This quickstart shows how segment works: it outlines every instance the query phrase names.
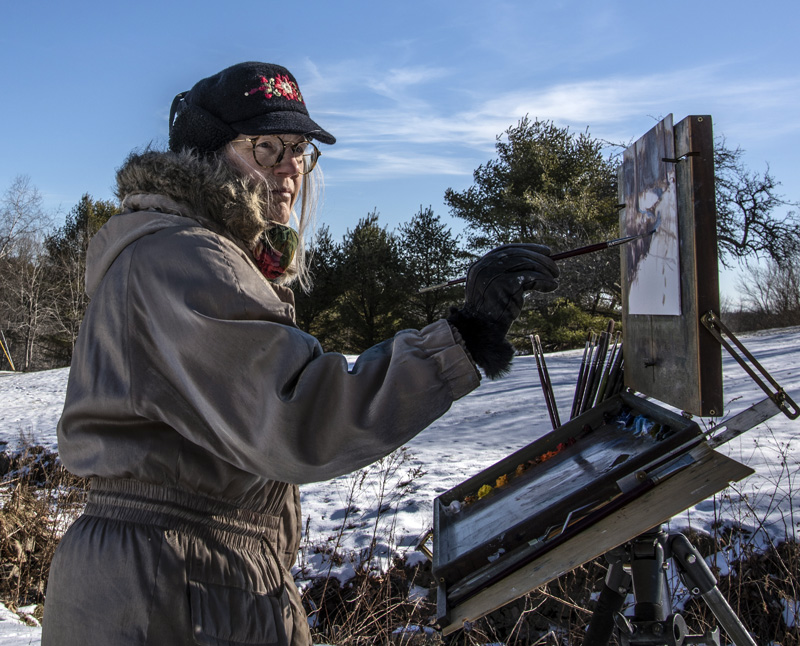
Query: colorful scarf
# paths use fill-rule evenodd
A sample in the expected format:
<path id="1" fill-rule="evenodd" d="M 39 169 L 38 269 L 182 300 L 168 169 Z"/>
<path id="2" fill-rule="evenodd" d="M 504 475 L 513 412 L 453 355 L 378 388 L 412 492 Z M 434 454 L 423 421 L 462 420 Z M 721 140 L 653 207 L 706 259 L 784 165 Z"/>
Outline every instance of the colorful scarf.
<path id="1" fill-rule="evenodd" d="M 279 223 L 272 223 L 262 236 L 254 252 L 258 267 L 267 279 L 273 280 L 283 275 L 291 264 L 299 243 L 299 235 L 294 229 Z"/>

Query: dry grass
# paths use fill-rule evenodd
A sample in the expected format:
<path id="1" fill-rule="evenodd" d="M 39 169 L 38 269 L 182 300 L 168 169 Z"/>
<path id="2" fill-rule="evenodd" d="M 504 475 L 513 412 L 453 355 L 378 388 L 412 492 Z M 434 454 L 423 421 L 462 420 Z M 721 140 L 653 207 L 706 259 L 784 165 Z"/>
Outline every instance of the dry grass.
<path id="1" fill-rule="evenodd" d="M 406 568 L 401 561 L 396 561 L 394 565 L 385 572 L 368 571 L 361 570 L 343 586 L 335 579 L 317 579 L 304 591 L 303 600 L 313 620 L 313 630 L 315 641 L 346 646 L 357 646 L 371 644 L 442 644 L 439 634 L 427 627 L 435 615 L 435 602 L 426 596 L 416 597 L 409 592 L 419 587 L 428 587 L 431 577 L 419 568 Z"/>
<path id="2" fill-rule="evenodd" d="M 741 555 L 727 565 L 729 572 L 723 576 L 718 576 L 718 588 L 749 632 L 756 636 L 757 644 L 779 644 L 783 646 L 800 646 L 800 626 L 787 626 L 787 609 L 800 602 L 800 583 L 797 578 L 800 573 L 800 545 L 795 541 L 784 541 L 763 550 L 753 548 L 742 550 Z M 691 598 L 683 604 L 682 614 L 691 628 L 700 627 L 704 629 L 716 625 L 715 619 L 702 599 Z M 738 533 L 735 528 L 721 537 L 707 538 L 699 549 L 706 556 L 725 550 Z"/>
<path id="3" fill-rule="evenodd" d="M 24 449 L 14 452 L 0 452 L 0 499 L 2 503 L 0 510 L 0 600 L 12 611 L 35 606 L 28 614 L 37 620 L 41 620 L 47 578 L 57 543 L 66 526 L 79 514 L 83 507 L 87 485 L 85 481 L 70 474 L 60 465 L 55 454 L 40 446 L 27 445 Z"/>
<path id="4" fill-rule="evenodd" d="M 606 567 L 598 561 L 582 567 L 445 638 L 432 630 L 427 634 L 420 631 L 431 624 L 436 613 L 433 590 L 427 598 L 411 600 L 407 594 L 412 585 L 432 586 L 428 565 L 410 569 L 398 563 L 388 572 L 371 576 L 358 575 L 343 588 L 335 581 L 319 580 L 303 594 L 307 609 L 319 616 L 314 635 L 315 642 L 345 646 L 359 646 L 363 644 L 440 644 L 464 646 L 481 646 L 486 644 L 567 646 L 581 644 L 592 615 L 591 595 L 602 587 Z M 783 542 L 765 552 L 750 554 L 730 564 L 730 573 L 719 577 L 719 589 L 758 644 L 800 645 L 798 626 L 788 627 L 785 621 L 785 607 L 800 598 L 797 579 L 800 565 L 800 546 L 795 542 Z M 704 600 L 684 597 L 683 592 L 675 588 L 674 609 L 684 616 L 691 634 L 702 634 L 719 626 Z M 714 548 L 723 547 L 708 536 L 691 535 L 692 541 L 704 555 L 711 555 Z M 399 632 L 414 626 L 414 632 Z"/>
<path id="5" fill-rule="evenodd" d="M 322 545 L 304 544 L 300 565 L 313 553 L 324 554 L 330 569 L 349 560 L 356 574 L 343 585 L 334 576 L 319 576 L 304 588 L 303 601 L 311 618 L 315 642 L 348 646 L 382 644 L 404 646 L 440 645 L 477 646 L 494 643 L 516 646 L 580 644 L 592 615 L 592 595 L 600 589 L 606 571 L 602 559 L 585 565 L 445 638 L 430 628 L 436 617 L 435 584 L 428 561 L 411 567 L 395 556 L 380 553 L 376 546 L 397 546 L 396 528 L 390 513 L 375 515 L 371 548 L 354 553 L 342 549 L 342 532 Z M 0 453 L 0 600 L 13 610 L 25 609 L 32 617 L 40 618 L 48 572 L 57 541 L 70 521 L 79 514 L 85 501 L 86 482 L 67 473 L 59 464 L 55 454 L 35 445 L 21 451 Z M 722 553 L 730 554 L 724 575 L 719 577 L 719 588 L 758 643 L 800 646 L 798 627 L 786 625 L 787 610 L 799 601 L 798 576 L 800 569 L 800 545 L 788 534 L 797 518 L 786 521 L 787 540 L 760 548 L 749 531 L 729 520 L 733 512 L 728 508 L 721 513 L 728 519 L 710 535 L 694 532 L 687 535 L 704 556 Z M 397 505 L 414 474 L 407 469 L 405 452 L 387 458 L 377 466 L 379 478 L 372 505 L 381 510 Z M 692 599 L 673 581 L 674 607 L 684 615 L 691 633 L 700 634 L 717 624 L 703 600 Z M 356 510 L 356 496 L 366 480 L 361 472 L 353 475 L 347 508 Z M 775 487 L 776 495 L 792 495 L 793 469 Z M 346 517 L 341 525 L 344 533 L 351 521 Z M 752 508 L 742 511 L 752 516 Z"/>

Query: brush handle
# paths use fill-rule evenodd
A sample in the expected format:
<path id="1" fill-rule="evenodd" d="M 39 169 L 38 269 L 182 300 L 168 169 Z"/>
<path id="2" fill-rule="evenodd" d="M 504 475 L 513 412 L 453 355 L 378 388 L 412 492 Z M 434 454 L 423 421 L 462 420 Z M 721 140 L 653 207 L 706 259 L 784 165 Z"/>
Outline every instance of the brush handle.
<path id="1" fill-rule="evenodd" d="M 549 257 L 553 260 L 559 260 L 586 254 L 602 250 L 623 244 L 652 234 L 656 231 L 654 229 L 646 233 L 601 242 L 554 254 Z M 439 284 L 422 288 L 416 293 L 421 293 L 465 283 L 467 279 L 466 276 Z"/>

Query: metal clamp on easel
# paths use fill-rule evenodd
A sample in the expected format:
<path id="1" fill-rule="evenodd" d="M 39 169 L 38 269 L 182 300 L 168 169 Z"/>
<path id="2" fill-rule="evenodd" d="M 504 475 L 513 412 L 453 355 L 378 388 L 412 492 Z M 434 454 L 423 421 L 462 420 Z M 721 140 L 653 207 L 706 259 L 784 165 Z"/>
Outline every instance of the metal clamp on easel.
<path id="1" fill-rule="evenodd" d="M 725 325 L 713 311 L 709 311 L 701 316 L 701 322 L 717 340 L 740 365 L 788 418 L 793 420 L 800 417 L 800 411 L 797 405 L 774 379 L 758 362 L 755 358 Z M 730 338 L 736 349 L 724 338 L 723 334 Z M 760 378 L 758 373 L 768 381 L 772 389 Z M 737 354 L 737 347 L 741 354 Z M 751 362 L 752 368 L 747 361 Z"/>

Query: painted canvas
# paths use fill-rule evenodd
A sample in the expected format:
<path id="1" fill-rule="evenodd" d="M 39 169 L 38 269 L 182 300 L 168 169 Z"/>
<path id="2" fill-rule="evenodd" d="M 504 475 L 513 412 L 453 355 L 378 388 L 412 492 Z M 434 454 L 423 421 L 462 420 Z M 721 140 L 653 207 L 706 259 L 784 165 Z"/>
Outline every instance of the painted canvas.
<path id="1" fill-rule="evenodd" d="M 655 229 L 655 233 L 628 244 L 625 248 L 625 260 L 627 267 L 627 292 L 628 314 L 680 316 L 681 312 L 681 287 L 678 218 L 675 164 L 663 160 L 674 158 L 674 137 L 671 113 L 623 153 L 623 172 L 625 209 L 621 224 L 622 236 L 638 235 Z"/>

